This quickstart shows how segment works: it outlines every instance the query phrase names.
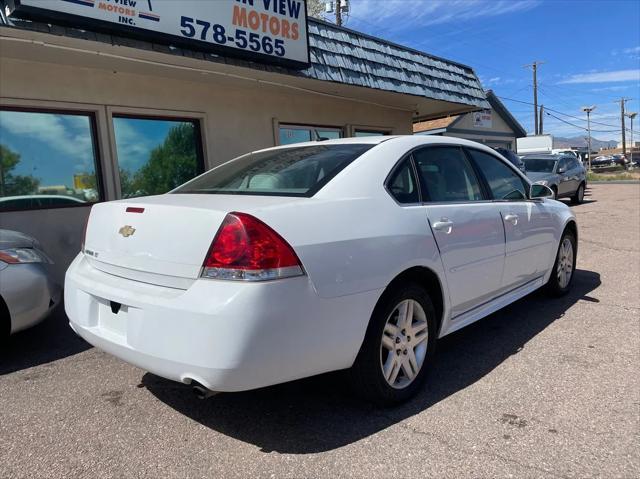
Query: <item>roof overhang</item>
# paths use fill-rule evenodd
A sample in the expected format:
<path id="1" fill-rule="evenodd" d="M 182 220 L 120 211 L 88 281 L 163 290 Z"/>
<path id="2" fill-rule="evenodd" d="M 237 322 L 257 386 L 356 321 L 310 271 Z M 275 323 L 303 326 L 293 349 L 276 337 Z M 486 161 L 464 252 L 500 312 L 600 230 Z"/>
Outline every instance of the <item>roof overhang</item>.
<path id="1" fill-rule="evenodd" d="M 172 54 L 170 46 L 163 49 L 144 49 L 73 37 L 0 25 L 0 56 L 21 60 L 124 72 L 143 75 L 167 77 L 200 82 L 214 81 L 231 86 L 245 83 L 266 90 L 294 90 L 314 95 L 328 96 L 346 101 L 365 103 L 410 112 L 416 118 L 426 119 L 478 110 L 475 106 L 440 100 L 329 81 L 320 80 L 229 64 L 222 59 L 215 61 L 214 55 L 207 59 Z"/>

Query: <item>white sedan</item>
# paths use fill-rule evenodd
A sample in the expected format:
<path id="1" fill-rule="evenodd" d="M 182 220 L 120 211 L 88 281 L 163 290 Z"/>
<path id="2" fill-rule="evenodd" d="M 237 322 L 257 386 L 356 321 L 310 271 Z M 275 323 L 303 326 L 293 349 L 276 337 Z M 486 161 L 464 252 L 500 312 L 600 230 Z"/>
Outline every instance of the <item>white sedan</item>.
<path id="1" fill-rule="evenodd" d="M 546 285 L 555 294 L 565 294 L 570 289 L 576 260 L 578 232 L 575 217 L 567 206 L 550 198 L 552 192 L 543 185 L 531 185 L 524 175 L 496 152 L 480 144 L 459 139 L 426 136 L 356 138 L 299 144 L 253 152 L 224 164 L 163 195 L 103 203 L 92 207 L 83 248 L 66 273 L 65 306 L 73 329 L 88 342 L 128 362 L 166 378 L 190 384 L 203 396 L 211 392 L 248 390 L 331 371 L 349 368 L 355 388 L 369 399 L 386 405 L 409 398 L 421 385 L 434 357 L 437 339 L 463 327 Z"/>

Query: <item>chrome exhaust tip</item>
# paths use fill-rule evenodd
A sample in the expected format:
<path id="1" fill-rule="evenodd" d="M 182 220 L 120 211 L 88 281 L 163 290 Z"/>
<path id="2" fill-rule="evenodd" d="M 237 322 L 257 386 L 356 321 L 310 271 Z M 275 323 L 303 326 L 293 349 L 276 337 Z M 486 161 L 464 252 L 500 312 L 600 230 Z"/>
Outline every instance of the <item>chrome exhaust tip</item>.
<path id="1" fill-rule="evenodd" d="M 193 380 L 193 387 L 192 389 L 196 397 L 201 400 L 205 400 L 219 393 L 212 391 L 200 384 Z"/>

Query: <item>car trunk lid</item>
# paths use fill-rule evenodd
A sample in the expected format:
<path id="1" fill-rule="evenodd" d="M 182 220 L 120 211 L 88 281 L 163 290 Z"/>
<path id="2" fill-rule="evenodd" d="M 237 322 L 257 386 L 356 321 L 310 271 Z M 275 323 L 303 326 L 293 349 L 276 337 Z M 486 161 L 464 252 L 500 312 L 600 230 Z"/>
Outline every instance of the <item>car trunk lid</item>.
<path id="1" fill-rule="evenodd" d="M 84 249 L 85 254 L 95 267 L 109 273 L 140 281 L 184 288 L 189 284 L 186 280 L 199 278 L 204 259 L 213 240 L 227 213 L 234 211 L 252 212 L 270 206 L 298 200 L 294 198 L 195 194 L 168 194 L 159 196 L 97 204 L 93 207 L 88 221 Z"/>

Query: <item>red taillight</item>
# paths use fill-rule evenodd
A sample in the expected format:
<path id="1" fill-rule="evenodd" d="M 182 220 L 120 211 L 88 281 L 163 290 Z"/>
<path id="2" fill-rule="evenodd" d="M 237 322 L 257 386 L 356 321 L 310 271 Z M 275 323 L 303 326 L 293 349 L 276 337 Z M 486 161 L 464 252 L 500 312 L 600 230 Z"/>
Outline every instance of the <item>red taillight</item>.
<path id="1" fill-rule="evenodd" d="M 210 278 L 240 280 L 264 280 L 295 276 L 303 274 L 302 266 L 297 256 L 289 244 L 277 233 L 263 222 L 248 214 L 233 212 L 226 216 L 213 241 L 203 264 L 202 276 Z"/>
<path id="2" fill-rule="evenodd" d="M 127 207 L 126 210 L 127 213 L 142 213 L 146 210 L 144 208 L 140 207 Z"/>

